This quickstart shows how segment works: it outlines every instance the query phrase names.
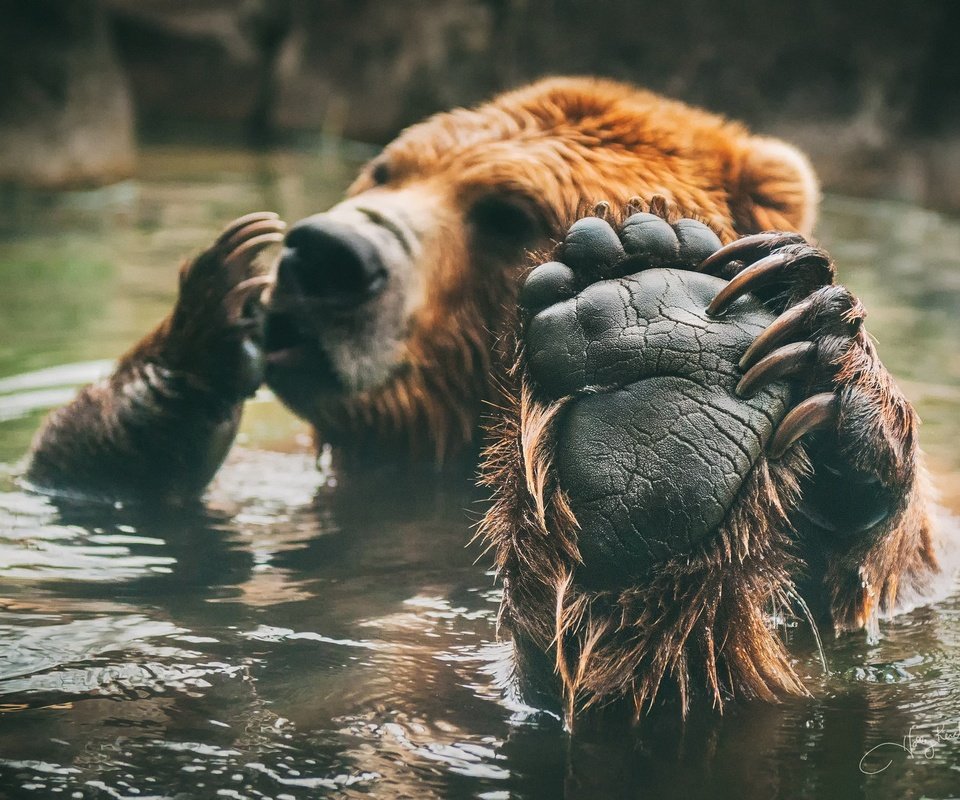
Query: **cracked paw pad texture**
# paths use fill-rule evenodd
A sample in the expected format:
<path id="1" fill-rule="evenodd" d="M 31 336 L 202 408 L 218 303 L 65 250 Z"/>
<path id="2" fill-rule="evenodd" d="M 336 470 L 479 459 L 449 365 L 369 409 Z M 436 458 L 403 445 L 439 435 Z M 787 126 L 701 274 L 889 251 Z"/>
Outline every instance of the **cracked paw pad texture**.
<path id="1" fill-rule="evenodd" d="M 720 319 L 707 316 L 706 308 L 726 282 L 713 276 L 678 269 L 654 268 L 623 277 L 599 281 L 532 314 L 525 328 L 526 369 L 544 403 L 573 396 L 557 423 L 555 461 L 559 485 L 567 495 L 580 525 L 578 541 L 583 562 L 581 580 L 609 587 L 621 581 L 625 585 L 669 558 L 692 553 L 720 526 L 786 408 L 789 393 L 784 383 L 774 383 L 748 399 L 737 398 L 734 391 L 741 374 L 736 364 L 749 344 L 775 317 L 751 296 L 740 297 Z M 569 275 L 555 265 L 549 271 L 565 285 L 559 295 L 569 294 Z M 535 299 L 541 302 L 546 293 L 541 286 Z"/>

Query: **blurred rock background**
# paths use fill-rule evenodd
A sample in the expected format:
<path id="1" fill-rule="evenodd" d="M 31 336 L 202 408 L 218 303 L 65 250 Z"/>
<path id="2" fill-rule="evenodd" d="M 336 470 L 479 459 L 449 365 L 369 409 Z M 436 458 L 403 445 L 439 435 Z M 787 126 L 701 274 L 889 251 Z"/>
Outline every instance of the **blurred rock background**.
<path id="1" fill-rule="evenodd" d="M 885 0 L 809 0 L 803 3 L 614 0 L 31 0 L 0 0 L 0 182 L 45 187 L 97 185 L 134 174 L 136 141 L 191 136 L 243 136 L 252 146 L 281 141 L 305 131 L 378 143 L 390 140 L 401 127 L 439 109 L 471 103 L 546 73 L 595 74 L 628 80 L 748 122 L 757 130 L 783 136 L 809 151 L 828 189 L 899 198 L 960 211 L 960 50 L 954 41 L 960 26 L 960 4 L 954 0 L 920 0 L 908 3 Z"/>

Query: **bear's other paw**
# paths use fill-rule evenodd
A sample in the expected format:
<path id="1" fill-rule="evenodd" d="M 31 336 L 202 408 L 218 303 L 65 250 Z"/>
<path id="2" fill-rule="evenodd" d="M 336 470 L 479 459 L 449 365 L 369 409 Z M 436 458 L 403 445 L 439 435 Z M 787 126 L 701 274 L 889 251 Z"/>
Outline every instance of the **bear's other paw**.
<path id="1" fill-rule="evenodd" d="M 181 267 L 178 299 L 172 313 L 121 358 L 111 376 L 81 389 L 71 403 L 51 413 L 35 438 L 24 476 L 34 489 L 112 501 L 183 502 L 196 498 L 211 479 L 230 448 L 239 426 L 243 401 L 257 390 L 263 379 L 262 327 L 259 295 L 272 280 L 261 273 L 256 261 L 264 249 L 282 242 L 284 225 L 273 212 L 261 212 L 240 218 L 229 225 L 209 249 Z"/>
<path id="2" fill-rule="evenodd" d="M 170 370 L 184 375 L 231 401 L 241 400 L 252 395 L 263 381 L 265 366 L 263 350 L 263 314 L 259 298 L 272 280 L 257 267 L 258 259 L 264 251 L 281 243 L 286 225 L 275 212 L 256 212 L 232 221 L 209 248 L 181 268 L 177 305 L 168 321 L 159 361 Z"/>

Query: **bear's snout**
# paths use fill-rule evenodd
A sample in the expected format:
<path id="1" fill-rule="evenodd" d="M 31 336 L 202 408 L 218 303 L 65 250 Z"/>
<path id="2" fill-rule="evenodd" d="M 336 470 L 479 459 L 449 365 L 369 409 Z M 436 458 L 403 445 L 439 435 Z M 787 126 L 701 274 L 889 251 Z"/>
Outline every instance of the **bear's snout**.
<path id="1" fill-rule="evenodd" d="M 387 282 L 388 272 L 378 248 L 372 241 L 351 227 L 324 214 L 319 214 L 307 218 L 294 225 L 287 234 L 277 273 L 276 296 L 296 297 L 304 300 L 317 302 L 333 310 L 351 311 L 380 294 Z"/>
<path id="2" fill-rule="evenodd" d="M 408 224 L 409 215 L 397 207 L 409 198 L 382 193 L 373 197 L 349 198 L 325 212 L 312 215 L 294 224 L 286 234 L 282 254 L 275 268 L 273 287 L 263 296 L 265 316 L 264 341 L 267 364 L 267 382 L 285 402 L 300 413 L 312 413 L 320 403 L 384 385 L 404 363 L 412 315 L 423 305 L 420 234 Z"/>

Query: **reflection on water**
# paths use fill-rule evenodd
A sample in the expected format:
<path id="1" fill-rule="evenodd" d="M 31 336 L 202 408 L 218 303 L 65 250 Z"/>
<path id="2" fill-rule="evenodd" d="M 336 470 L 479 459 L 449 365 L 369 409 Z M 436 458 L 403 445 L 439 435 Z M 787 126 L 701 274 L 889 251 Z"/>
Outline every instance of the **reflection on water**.
<path id="1" fill-rule="evenodd" d="M 956 596 L 883 624 L 878 643 L 854 635 L 824 643 L 831 673 L 825 676 L 807 631 L 790 631 L 814 698 L 773 707 L 739 707 L 719 719 L 692 719 L 682 731 L 665 719 L 630 733 L 613 720 L 567 733 L 552 711 L 527 707 L 511 691 L 508 654 L 495 638 L 499 594 L 479 547 L 468 545 L 482 505 L 465 469 L 449 476 L 383 470 L 357 475 L 316 468 L 306 430 L 265 394 L 248 407 L 242 437 L 204 506 L 147 515 L 132 509 L 62 503 L 20 492 L 11 477 L 46 407 L 62 402 L 76 384 L 91 379 L 162 314 L 171 298 L 176 263 L 233 215 L 266 206 L 295 219 L 332 201 L 348 180 L 355 158 L 284 153 L 259 157 L 223 151 L 152 150 L 144 154 L 143 179 L 110 192 L 79 195 L 47 206 L 35 200 L 11 200 L 0 229 L 0 266 L 5 278 L 0 304 L 0 797 L 483 797 L 521 797 L 940 798 L 960 795 L 960 601 Z M 960 510 L 960 355 L 960 223 L 908 206 L 832 198 L 819 229 L 848 282 L 863 296 L 884 358 L 907 388 L 925 420 L 924 441 L 948 507 Z"/>

